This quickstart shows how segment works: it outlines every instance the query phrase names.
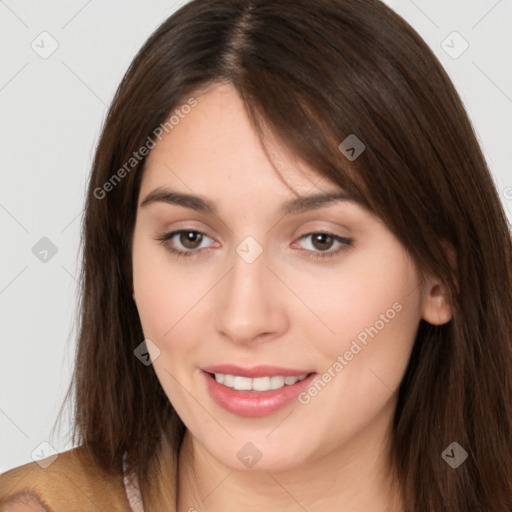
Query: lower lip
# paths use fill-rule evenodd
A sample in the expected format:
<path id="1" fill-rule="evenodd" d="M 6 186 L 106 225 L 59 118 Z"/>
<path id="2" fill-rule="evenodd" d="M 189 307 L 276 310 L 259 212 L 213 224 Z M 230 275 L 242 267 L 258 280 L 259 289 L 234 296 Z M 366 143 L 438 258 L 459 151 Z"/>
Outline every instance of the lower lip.
<path id="1" fill-rule="evenodd" d="M 207 372 L 201 371 L 206 381 L 207 388 L 211 396 L 215 402 L 229 412 L 242 416 L 253 417 L 260 417 L 269 415 L 283 408 L 295 399 L 303 391 L 310 386 L 316 375 L 315 373 L 310 374 L 304 379 L 292 385 L 286 385 L 282 388 L 263 392 L 255 391 L 240 391 L 230 388 L 219 383 Z"/>

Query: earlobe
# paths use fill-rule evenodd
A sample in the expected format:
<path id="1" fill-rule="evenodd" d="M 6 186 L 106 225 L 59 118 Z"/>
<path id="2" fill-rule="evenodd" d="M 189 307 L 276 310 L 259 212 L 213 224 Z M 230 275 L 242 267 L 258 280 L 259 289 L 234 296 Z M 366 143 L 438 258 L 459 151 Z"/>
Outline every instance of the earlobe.
<path id="1" fill-rule="evenodd" d="M 429 323 L 433 325 L 442 325 L 450 321 L 453 315 L 452 306 L 446 286 L 437 279 L 428 279 L 425 288 L 425 292 L 422 318 Z"/>

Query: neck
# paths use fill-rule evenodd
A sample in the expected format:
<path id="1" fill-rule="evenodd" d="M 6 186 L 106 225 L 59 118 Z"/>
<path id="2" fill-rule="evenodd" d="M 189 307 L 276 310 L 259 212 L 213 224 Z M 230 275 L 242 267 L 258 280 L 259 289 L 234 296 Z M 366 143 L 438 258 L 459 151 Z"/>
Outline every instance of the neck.
<path id="1" fill-rule="evenodd" d="M 275 472 L 263 471 L 239 471 L 226 466 L 211 455 L 197 439 L 187 430 L 179 455 L 177 512 L 188 512 L 195 509 L 206 512 L 228 512 L 242 510 L 251 511 L 283 509 L 288 511 L 309 512 L 332 510 L 343 512 L 353 512 L 364 510 L 375 512 L 388 512 L 401 510 L 403 498 L 396 481 L 392 480 L 388 460 L 387 448 L 391 429 L 391 421 L 394 408 L 390 407 L 370 425 L 351 439 L 322 457 L 307 461 L 286 471 Z"/>

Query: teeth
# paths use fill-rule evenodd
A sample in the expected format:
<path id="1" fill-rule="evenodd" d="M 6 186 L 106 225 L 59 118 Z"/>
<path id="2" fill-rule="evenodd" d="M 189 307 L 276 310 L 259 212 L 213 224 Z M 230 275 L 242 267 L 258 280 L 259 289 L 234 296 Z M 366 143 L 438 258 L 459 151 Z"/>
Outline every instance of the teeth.
<path id="1" fill-rule="evenodd" d="M 232 375 L 224 375 L 220 374 L 223 378 L 223 385 L 227 386 L 228 387 L 234 387 L 234 376 Z"/>
<path id="2" fill-rule="evenodd" d="M 237 375 L 234 379 L 234 386 L 233 384 L 234 389 L 239 390 L 251 390 L 252 388 L 252 380 L 253 379 L 244 377 L 238 376 Z"/>
<path id="3" fill-rule="evenodd" d="M 266 391 L 279 389 L 287 385 L 292 385 L 306 378 L 307 374 L 305 374 L 298 376 L 270 376 L 254 378 L 250 378 L 219 373 L 215 373 L 215 380 L 219 383 L 231 388 L 242 391 Z"/>
<path id="4" fill-rule="evenodd" d="M 285 383 L 285 377 L 277 376 L 274 376 L 270 377 L 270 389 L 275 390 L 273 389 L 278 389 L 284 387 Z"/>
<path id="5" fill-rule="evenodd" d="M 271 378 L 269 377 L 258 377 L 260 378 L 255 378 L 251 379 L 252 381 L 252 389 L 256 391 L 265 391 L 271 389 Z"/>

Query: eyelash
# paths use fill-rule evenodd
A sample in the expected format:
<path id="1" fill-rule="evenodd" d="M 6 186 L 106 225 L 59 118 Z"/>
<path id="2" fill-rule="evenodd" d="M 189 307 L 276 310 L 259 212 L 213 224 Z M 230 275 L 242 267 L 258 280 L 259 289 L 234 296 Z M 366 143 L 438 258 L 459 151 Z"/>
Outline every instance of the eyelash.
<path id="1" fill-rule="evenodd" d="M 342 245 L 339 248 L 333 251 L 325 252 L 327 251 L 319 252 L 305 249 L 307 256 L 316 260 L 330 258 L 338 255 L 348 250 L 353 244 L 353 239 L 342 237 L 326 231 L 320 231 L 316 232 L 311 232 L 301 236 L 299 240 L 305 239 L 311 236 L 320 234 L 329 236 Z M 171 232 L 159 234 L 155 239 L 164 246 L 177 257 L 193 257 L 198 256 L 204 249 L 195 249 L 186 251 L 182 251 L 169 246 L 167 242 L 175 236 L 182 233 L 192 233 L 204 235 L 210 238 L 206 233 L 200 231 L 189 229 L 182 229 Z"/>

